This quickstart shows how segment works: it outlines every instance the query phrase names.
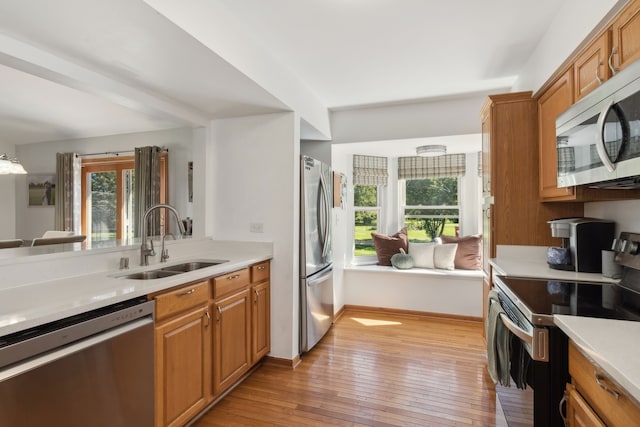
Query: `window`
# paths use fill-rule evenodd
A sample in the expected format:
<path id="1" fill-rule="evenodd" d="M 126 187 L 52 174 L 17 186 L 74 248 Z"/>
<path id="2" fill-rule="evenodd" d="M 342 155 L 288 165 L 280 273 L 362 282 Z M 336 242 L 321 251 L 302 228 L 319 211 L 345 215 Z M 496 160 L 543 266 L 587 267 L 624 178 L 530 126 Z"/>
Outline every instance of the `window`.
<path id="1" fill-rule="evenodd" d="M 93 245 L 103 242 L 129 241 L 134 237 L 133 214 L 135 205 L 134 190 L 134 156 L 120 156 L 105 158 L 83 159 L 82 164 L 82 231 Z M 161 203 L 167 202 L 167 153 L 163 153 L 161 159 Z"/>
<path id="2" fill-rule="evenodd" d="M 459 177 L 443 177 L 442 178 L 408 179 L 399 181 L 400 188 L 401 210 L 403 217 L 403 222 L 408 232 L 409 242 L 427 242 L 442 234 L 454 236 L 459 225 L 460 212 L 459 199 Z"/>
<path id="3" fill-rule="evenodd" d="M 380 205 L 378 197 L 378 186 L 374 185 L 354 185 L 354 256 L 358 257 L 375 255 L 375 251 L 372 238 L 370 233 L 379 231 Z"/>

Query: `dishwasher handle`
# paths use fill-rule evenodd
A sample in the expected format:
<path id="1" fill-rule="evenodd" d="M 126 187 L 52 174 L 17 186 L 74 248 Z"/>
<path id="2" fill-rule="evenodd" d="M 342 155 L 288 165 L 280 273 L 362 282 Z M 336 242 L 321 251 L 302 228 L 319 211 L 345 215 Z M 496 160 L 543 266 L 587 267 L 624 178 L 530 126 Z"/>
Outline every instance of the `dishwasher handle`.
<path id="1" fill-rule="evenodd" d="M 19 363 L 0 371 L 0 382 L 4 381 L 58 360 L 70 355 L 114 338 L 120 336 L 147 325 L 153 325 L 153 319 L 149 316 L 131 322 L 70 344 Z"/>

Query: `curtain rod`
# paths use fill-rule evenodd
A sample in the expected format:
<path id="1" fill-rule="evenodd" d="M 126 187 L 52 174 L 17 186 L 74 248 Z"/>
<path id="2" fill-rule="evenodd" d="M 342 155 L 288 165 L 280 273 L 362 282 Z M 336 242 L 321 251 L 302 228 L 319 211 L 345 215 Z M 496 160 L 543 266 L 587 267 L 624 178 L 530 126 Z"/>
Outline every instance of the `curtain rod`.
<path id="1" fill-rule="evenodd" d="M 133 150 L 128 150 L 124 151 L 112 151 L 108 152 L 92 153 L 80 154 L 76 154 L 77 157 L 85 157 L 89 156 L 106 155 L 111 155 L 118 156 L 122 154 L 133 154 L 136 152 Z M 163 148 L 162 147 L 161 152 L 167 152 L 170 151 L 166 148 Z"/>

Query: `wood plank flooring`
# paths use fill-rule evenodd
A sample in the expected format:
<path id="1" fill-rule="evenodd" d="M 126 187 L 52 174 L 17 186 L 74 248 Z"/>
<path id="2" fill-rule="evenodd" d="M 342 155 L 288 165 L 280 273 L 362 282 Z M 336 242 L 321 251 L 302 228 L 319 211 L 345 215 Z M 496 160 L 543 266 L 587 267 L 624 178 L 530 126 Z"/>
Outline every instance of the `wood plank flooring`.
<path id="1" fill-rule="evenodd" d="M 486 362 L 481 323 L 433 318 L 425 318 L 348 310 L 340 318 L 319 344 L 303 358 L 302 362 L 295 370 L 267 364 L 261 367 L 193 425 L 196 427 L 231 426 L 317 426 L 321 425 L 352 426 L 490 426 L 501 425 L 499 416 L 497 425 L 495 388 L 484 367 Z"/>

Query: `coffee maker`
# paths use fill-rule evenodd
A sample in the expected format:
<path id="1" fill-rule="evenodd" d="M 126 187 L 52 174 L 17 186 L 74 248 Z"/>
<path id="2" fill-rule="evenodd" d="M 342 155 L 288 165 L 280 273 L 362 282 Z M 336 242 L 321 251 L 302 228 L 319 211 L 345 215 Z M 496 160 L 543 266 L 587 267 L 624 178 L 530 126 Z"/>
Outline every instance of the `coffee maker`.
<path id="1" fill-rule="evenodd" d="M 552 237 L 562 238 L 562 247 L 554 247 L 548 248 L 547 261 L 550 268 L 580 272 L 593 273 L 602 273 L 602 250 L 611 248 L 615 231 L 615 225 L 614 221 L 592 218 L 563 218 L 549 221 Z"/>

